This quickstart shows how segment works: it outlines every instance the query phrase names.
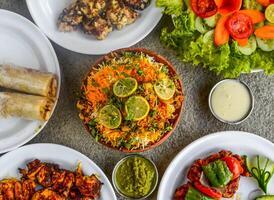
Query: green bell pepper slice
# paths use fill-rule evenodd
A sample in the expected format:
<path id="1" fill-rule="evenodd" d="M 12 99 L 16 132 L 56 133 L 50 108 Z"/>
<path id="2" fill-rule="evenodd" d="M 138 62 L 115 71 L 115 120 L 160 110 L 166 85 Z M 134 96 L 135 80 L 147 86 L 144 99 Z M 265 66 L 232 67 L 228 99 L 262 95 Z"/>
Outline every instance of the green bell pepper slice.
<path id="1" fill-rule="evenodd" d="M 187 192 L 185 198 L 185 200 L 214 200 L 214 199 L 205 195 L 196 189 L 192 187 L 190 187 Z"/>
<path id="2" fill-rule="evenodd" d="M 209 163 L 209 164 L 202 167 L 204 173 L 209 182 L 213 187 L 217 187 L 221 188 L 224 187 L 232 180 L 233 176 L 232 172 L 229 169 L 227 165 L 224 161 L 220 160 L 216 160 L 216 161 Z"/>

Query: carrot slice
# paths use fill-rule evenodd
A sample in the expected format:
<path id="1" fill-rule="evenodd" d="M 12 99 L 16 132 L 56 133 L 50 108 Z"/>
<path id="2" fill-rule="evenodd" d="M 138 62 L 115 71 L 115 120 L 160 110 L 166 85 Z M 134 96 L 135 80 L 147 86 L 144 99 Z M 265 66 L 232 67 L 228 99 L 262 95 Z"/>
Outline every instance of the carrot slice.
<path id="1" fill-rule="evenodd" d="M 225 0 L 221 1 L 219 0 L 218 4 L 219 3 L 222 4 L 218 6 L 217 2 L 216 5 L 217 5 L 219 9 L 219 13 L 223 15 L 227 15 L 232 13 L 236 11 L 239 11 L 242 5 L 242 0 Z"/>
<path id="2" fill-rule="evenodd" d="M 265 7 L 266 7 L 270 4 L 270 0 L 257 0 L 258 3 Z"/>
<path id="3" fill-rule="evenodd" d="M 250 18 L 251 16 L 252 21 L 254 24 L 259 23 L 265 20 L 265 17 L 263 13 L 257 10 L 241 10 L 238 12 L 249 16 Z"/>
<path id="4" fill-rule="evenodd" d="M 228 30 L 227 30 L 225 25 L 228 18 L 228 16 L 222 16 L 218 21 L 215 29 L 214 36 L 214 41 L 216 46 L 220 46 L 224 44 L 228 43 L 229 39 L 229 34 Z"/>
<path id="5" fill-rule="evenodd" d="M 240 46 L 244 47 L 245 46 L 248 44 L 248 38 L 246 38 L 242 39 L 232 38 L 237 41 L 239 45 Z"/>
<path id="6" fill-rule="evenodd" d="M 262 27 L 261 27 L 257 29 L 256 29 L 254 34 L 258 37 L 264 39 L 274 39 L 274 25 L 267 25 Z"/>
<path id="7" fill-rule="evenodd" d="M 215 0 L 215 3 L 219 9 L 222 5 L 223 5 L 224 1 L 225 0 Z"/>

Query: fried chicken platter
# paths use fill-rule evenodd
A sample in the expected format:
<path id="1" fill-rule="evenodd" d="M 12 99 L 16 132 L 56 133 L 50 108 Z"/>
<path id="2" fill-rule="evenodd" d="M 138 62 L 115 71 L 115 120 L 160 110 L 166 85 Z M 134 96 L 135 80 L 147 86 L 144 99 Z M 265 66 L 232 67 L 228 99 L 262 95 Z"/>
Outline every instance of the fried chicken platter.
<path id="1" fill-rule="evenodd" d="M 70 5 L 63 10 L 58 19 L 57 25 L 60 32 L 71 32 L 78 29 L 82 29 L 84 33 L 90 35 L 94 35 L 98 40 L 102 40 L 106 38 L 110 32 L 116 29 L 119 30 L 123 29 L 126 26 L 135 22 L 141 14 L 140 10 L 141 11 L 145 9 L 150 4 L 150 0 L 74 0 Z"/>
<path id="2" fill-rule="evenodd" d="M 97 176 L 93 174 L 89 176 L 83 174 L 80 163 L 74 172 L 66 169 L 62 169 L 56 164 L 48 163 L 35 159 L 27 164 L 25 169 L 19 169 L 19 173 L 21 174 L 21 178 L 19 179 L 12 178 L 6 179 L 0 181 L 0 200 L 94 200 L 99 198 L 101 189 L 103 183 L 99 180 Z"/>

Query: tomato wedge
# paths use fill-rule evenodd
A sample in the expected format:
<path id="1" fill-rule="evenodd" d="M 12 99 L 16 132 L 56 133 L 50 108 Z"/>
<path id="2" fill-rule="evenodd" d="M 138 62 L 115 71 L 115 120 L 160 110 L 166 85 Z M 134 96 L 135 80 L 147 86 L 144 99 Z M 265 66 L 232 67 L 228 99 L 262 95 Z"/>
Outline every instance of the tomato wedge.
<path id="1" fill-rule="evenodd" d="M 191 5 L 193 12 L 197 15 L 202 18 L 206 18 L 212 16 L 217 13 L 218 9 L 216 4 L 214 0 L 191 0 Z"/>
<path id="2" fill-rule="evenodd" d="M 195 182 L 194 185 L 195 188 L 204 194 L 212 198 L 216 199 L 220 199 L 222 197 L 222 193 L 219 192 L 213 188 L 208 187 L 203 185 L 199 182 Z"/>
<path id="3" fill-rule="evenodd" d="M 223 15 L 227 15 L 232 13 L 236 11 L 239 11 L 242 5 L 242 0 L 214 0 L 218 3 L 215 4 L 217 4 L 219 9 L 218 12 Z"/>
<path id="4" fill-rule="evenodd" d="M 254 26 L 252 20 L 248 15 L 241 13 L 236 13 L 232 15 L 231 15 L 227 21 L 226 24 L 227 29 L 232 37 L 238 39 L 242 39 L 247 38 L 252 34 L 254 30 Z"/>
<path id="5" fill-rule="evenodd" d="M 232 157 L 225 157 L 221 160 L 225 161 L 229 169 L 233 174 L 233 180 L 237 178 L 243 173 L 243 169 L 240 163 L 236 158 Z"/>

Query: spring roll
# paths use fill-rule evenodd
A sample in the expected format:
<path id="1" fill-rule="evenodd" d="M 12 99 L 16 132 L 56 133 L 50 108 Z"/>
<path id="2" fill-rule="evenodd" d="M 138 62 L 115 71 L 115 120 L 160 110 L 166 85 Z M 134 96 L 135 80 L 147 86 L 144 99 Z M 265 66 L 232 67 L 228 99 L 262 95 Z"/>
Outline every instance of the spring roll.
<path id="1" fill-rule="evenodd" d="M 24 68 L 11 65 L 0 65 L 0 86 L 7 88 L 12 89 L 26 93 L 39 95 L 47 97 L 54 97 L 56 96 L 57 88 L 57 81 L 55 75 L 51 73 L 45 73 L 37 70 Z"/>
<path id="2" fill-rule="evenodd" d="M 32 120 L 47 121 L 49 118 L 51 114 L 54 105 L 54 101 L 51 98 L 31 95 L 17 93 L 5 92 L 0 92 L 0 116 L 5 118 L 8 117 L 18 117 L 30 120 Z"/>

